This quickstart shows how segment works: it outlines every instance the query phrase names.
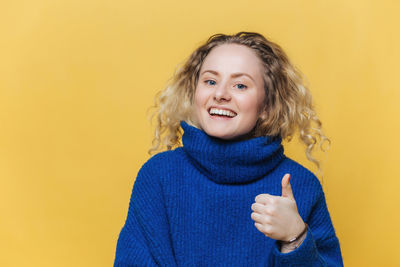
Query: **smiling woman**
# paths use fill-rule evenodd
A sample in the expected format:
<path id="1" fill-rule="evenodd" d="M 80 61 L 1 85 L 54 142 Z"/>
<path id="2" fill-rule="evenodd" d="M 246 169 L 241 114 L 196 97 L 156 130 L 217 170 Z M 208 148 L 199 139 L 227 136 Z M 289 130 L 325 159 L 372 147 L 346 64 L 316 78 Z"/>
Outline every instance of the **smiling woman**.
<path id="1" fill-rule="evenodd" d="M 213 49 L 206 58 L 203 63 L 200 73 L 199 81 L 196 86 L 194 100 L 195 124 L 209 135 L 224 139 L 233 139 L 238 140 L 244 137 L 249 138 L 262 110 L 262 104 L 264 103 L 265 95 L 263 77 L 263 66 L 256 54 L 249 48 L 243 45 L 231 44 L 224 44 Z M 226 115 L 224 116 L 212 116 L 211 108 L 214 114 Z"/>
<path id="2" fill-rule="evenodd" d="M 157 123 L 151 153 L 165 146 L 167 150 L 154 155 L 140 169 L 133 188 L 127 218 L 118 240 L 114 266 L 343 266 L 340 247 L 331 221 L 321 184 L 315 175 L 283 154 L 282 139 L 290 137 L 298 129 L 300 137 L 307 146 L 306 152 L 310 159 L 317 163 L 309 154 L 317 142 L 317 138 L 326 139 L 321 130 L 321 124 L 312 107 L 311 95 L 302 82 L 300 73 L 290 63 L 282 49 L 258 33 L 240 32 L 233 35 L 218 34 L 210 37 L 205 44 L 196 49 L 184 65 L 179 69 L 166 89 L 157 96 L 155 116 Z"/>

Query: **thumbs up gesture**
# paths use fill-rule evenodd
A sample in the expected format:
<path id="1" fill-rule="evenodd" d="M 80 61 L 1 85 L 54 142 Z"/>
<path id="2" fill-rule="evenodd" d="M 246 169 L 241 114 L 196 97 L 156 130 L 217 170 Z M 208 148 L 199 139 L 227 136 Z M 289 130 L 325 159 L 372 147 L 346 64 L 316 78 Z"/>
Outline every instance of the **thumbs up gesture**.
<path id="1" fill-rule="evenodd" d="M 290 183 L 290 174 L 285 174 L 282 180 L 282 196 L 276 196 L 268 194 L 261 194 L 256 196 L 255 201 L 251 206 L 252 212 L 251 217 L 255 222 L 255 227 L 267 236 L 274 239 L 284 241 L 288 241 L 297 236 L 304 230 L 305 224 L 298 212 L 296 201 L 295 201 Z"/>

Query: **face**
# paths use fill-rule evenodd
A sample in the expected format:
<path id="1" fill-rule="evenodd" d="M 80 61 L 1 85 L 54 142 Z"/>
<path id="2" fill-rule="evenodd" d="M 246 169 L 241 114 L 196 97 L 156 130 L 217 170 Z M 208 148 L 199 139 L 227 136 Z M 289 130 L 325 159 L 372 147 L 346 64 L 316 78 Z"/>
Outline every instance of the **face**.
<path id="1" fill-rule="evenodd" d="M 199 73 L 199 77 L 195 92 L 194 107 L 195 118 L 198 126 L 209 135 L 223 139 L 239 139 L 243 138 L 254 128 L 262 108 L 263 102 L 265 98 L 264 83 L 262 73 L 263 68 L 261 61 L 252 49 L 246 46 L 237 44 L 224 44 L 213 48 L 205 59 Z"/>

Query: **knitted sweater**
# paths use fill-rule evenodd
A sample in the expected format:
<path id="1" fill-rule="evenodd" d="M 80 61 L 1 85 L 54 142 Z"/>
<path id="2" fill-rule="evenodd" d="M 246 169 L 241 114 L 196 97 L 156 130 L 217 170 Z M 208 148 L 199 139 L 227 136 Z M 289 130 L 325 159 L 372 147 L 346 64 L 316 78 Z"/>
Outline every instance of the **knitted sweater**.
<path id="1" fill-rule="evenodd" d="M 209 136 L 205 132 L 182 121 L 181 126 L 184 131 L 182 138 L 183 146 L 170 151 L 161 152 L 150 158 L 140 169 L 134 184 L 126 220 L 118 238 L 114 266 L 280 266 L 343 266 L 339 242 L 336 236 L 327 207 L 323 191 L 318 179 L 308 170 L 284 155 L 280 138 L 260 137 L 237 141 L 228 141 Z M 281 196 L 281 180 L 285 173 L 291 173 L 291 185 L 300 216 L 310 226 L 305 239 L 297 249 L 288 253 L 280 253 L 279 242 L 266 236 L 257 230 L 251 217 L 251 206 L 258 194 L 265 193 Z"/>

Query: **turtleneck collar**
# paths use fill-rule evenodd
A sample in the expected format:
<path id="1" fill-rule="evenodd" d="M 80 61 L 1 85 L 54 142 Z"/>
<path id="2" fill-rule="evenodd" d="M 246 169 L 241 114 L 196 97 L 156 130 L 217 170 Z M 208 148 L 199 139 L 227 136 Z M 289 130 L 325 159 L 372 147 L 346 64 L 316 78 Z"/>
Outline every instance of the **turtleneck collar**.
<path id="1" fill-rule="evenodd" d="M 269 136 L 257 137 L 245 140 L 233 141 L 221 139 L 207 135 L 204 131 L 188 124 L 184 120 L 179 123 L 184 131 L 182 138 L 183 149 L 193 161 L 197 168 L 211 180 L 220 184 L 232 184 L 247 183 L 260 178 L 266 175 L 279 164 L 284 157 L 281 137 L 274 137 Z"/>

